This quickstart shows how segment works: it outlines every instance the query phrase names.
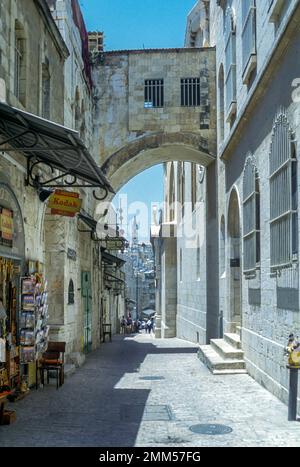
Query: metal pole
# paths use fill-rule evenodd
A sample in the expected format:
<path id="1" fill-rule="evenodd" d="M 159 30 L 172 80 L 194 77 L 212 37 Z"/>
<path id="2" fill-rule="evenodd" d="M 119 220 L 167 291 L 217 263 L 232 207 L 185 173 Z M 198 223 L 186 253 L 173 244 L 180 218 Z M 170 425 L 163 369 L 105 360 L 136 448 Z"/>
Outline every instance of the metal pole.
<path id="1" fill-rule="evenodd" d="M 287 367 L 290 369 L 289 391 L 288 415 L 288 421 L 297 421 L 297 405 L 298 383 L 298 368 Z"/>
<path id="2" fill-rule="evenodd" d="M 138 321 L 139 317 L 139 298 L 138 281 L 138 274 L 137 272 L 136 283 L 136 318 Z"/>

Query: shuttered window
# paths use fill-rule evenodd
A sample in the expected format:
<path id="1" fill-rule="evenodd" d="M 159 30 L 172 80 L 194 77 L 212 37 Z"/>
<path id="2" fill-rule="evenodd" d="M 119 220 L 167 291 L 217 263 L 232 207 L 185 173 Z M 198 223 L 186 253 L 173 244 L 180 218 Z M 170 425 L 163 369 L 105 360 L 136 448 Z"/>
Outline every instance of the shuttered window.
<path id="1" fill-rule="evenodd" d="M 256 55 L 256 9 L 255 0 L 242 0 L 242 20 L 243 28 L 242 26 L 243 60 L 243 70 L 245 70 L 247 66 L 252 55 Z"/>
<path id="2" fill-rule="evenodd" d="M 271 246 L 271 268 L 274 270 L 290 266 L 298 251 L 298 228 L 297 213 L 298 207 L 297 184 L 297 170 L 296 145 L 285 113 L 280 113 L 275 120 L 272 137 L 270 156 L 270 224 Z"/>
<path id="3" fill-rule="evenodd" d="M 244 239 L 243 237 L 244 245 L 244 273 L 249 274 L 255 271 L 260 261 L 260 194 L 258 173 L 252 158 L 250 156 L 247 160 L 244 171 L 243 192 L 243 221 Z"/>
<path id="4" fill-rule="evenodd" d="M 226 15 L 225 40 L 225 46 L 226 68 L 226 93 L 227 111 L 229 111 L 231 105 L 236 102 L 236 37 L 234 21 L 233 13 L 231 8 L 228 8 Z"/>

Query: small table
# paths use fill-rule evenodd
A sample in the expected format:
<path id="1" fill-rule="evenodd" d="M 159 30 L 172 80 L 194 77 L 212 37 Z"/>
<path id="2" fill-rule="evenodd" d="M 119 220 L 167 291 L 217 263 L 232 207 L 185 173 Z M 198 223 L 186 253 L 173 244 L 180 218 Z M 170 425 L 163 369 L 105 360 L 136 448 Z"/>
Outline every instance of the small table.
<path id="1" fill-rule="evenodd" d="M 103 342 L 105 342 L 105 336 L 108 335 L 110 339 L 110 343 L 112 340 L 112 335 L 111 326 L 113 325 L 109 324 L 103 324 Z"/>

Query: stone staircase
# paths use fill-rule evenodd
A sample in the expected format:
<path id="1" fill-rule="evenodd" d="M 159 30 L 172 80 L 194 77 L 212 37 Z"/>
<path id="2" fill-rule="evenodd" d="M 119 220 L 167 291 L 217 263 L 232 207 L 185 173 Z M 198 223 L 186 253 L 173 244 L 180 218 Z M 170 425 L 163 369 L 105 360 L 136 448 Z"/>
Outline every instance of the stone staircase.
<path id="1" fill-rule="evenodd" d="M 240 334 L 225 333 L 223 339 L 213 339 L 210 341 L 210 345 L 206 345 L 200 346 L 198 353 L 199 358 L 210 370 L 214 375 L 247 374 L 244 358 L 244 353 L 241 348 L 241 343 Z M 238 327 L 236 332 L 239 332 Z"/>

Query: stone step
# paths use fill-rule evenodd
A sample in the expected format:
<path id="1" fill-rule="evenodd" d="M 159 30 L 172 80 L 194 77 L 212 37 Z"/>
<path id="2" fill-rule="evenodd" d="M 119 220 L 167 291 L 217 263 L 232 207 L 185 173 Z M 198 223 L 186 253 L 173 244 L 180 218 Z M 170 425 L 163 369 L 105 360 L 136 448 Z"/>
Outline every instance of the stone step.
<path id="1" fill-rule="evenodd" d="M 238 334 L 229 333 L 225 333 L 224 336 L 225 341 L 229 344 L 237 349 L 241 349 L 241 342 L 240 335 Z"/>
<path id="2" fill-rule="evenodd" d="M 230 359 L 224 359 L 211 345 L 199 346 L 198 356 L 201 361 L 206 365 L 213 374 L 222 374 L 220 373 L 222 370 L 223 374 L 233 374 L 231 373 L 234 369 L 234 374 L 237 374 L 238 372 L 245 373 L 245 364 L 244 360 Z"/>
<path id="3" fill-rule="evenodd" d="M 236 334 L 241 337 L 239 338 L 242 339 L 242 327 L 240 326 L 236 326 Z"/>
<path id="4" fill-rule="evenodd" d="M 240 349 L 238 349 L 235 347 L 231 345 L 224 339 L 213 339 L 210 341 L 213 349 L 225 359 L 232 359 L 243 360 L 244 356 L 244 352 Z"/>

